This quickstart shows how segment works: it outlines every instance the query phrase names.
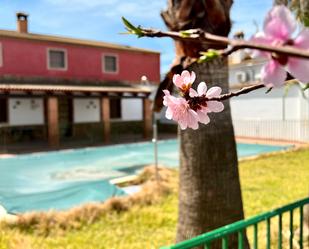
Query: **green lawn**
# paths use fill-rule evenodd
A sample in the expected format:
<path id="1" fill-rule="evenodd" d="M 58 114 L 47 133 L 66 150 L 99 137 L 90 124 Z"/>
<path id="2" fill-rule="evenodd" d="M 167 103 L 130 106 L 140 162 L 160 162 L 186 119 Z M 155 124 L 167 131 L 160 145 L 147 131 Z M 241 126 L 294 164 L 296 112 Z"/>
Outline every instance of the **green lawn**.
<path id="1" fill-rule="evenodd" d="M 73 229 L 68 232 L 61 231 L 61 229 L 56 229 L 47 236 L 37 235 L 35 231 L 22 231 L 16 228 L 1 228 L 0 233 L 0 249 L 13 248 L 21 248 L 23 249 L 34 248 L 42 249 L 47 248 L 106 248 L 110 249 L 115 248 L 137 249 L 156 248 L 160 246 L 172 243 L 174 239 L 177 214 L 177 190 L 174 193 L 164 198 L 159 202 L 151 206 L 144 206 L 135 205 L 128 211 L 118 213 L 114 212 L 105 213 L 96 223 L 89 225 L 84 225 L 79 229 Z M 240 163 L 240 173 L 246 217 L 254 215 L 296 200 L 305 197 L 308 193 L 309 165 L 309 149 L 304 149 L 298 151 L 283 153 L 261 157 L 257 159 L 244 161 Z M 177 178 L 177 172 L 173 176 Z"/>

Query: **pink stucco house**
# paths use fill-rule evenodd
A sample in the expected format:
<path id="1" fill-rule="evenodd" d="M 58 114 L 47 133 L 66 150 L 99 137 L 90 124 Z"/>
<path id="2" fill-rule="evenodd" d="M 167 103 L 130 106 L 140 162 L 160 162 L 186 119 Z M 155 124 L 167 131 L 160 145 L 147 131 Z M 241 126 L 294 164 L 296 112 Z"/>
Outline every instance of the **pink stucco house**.
<path id="1" fill-rule="evenodd" d="M 48 138 L 50 146 L 58 146 L 62 138 L 69 137 L 81 136 L 81 130 L 88 130 L 89 125 L 95 126 L 99 133 L 102 127 L 102 140 L 109 141 L 113 124 L 118 125 L 122 122 L 141 122 L 144 129 L 144 136 L 148 137 L 151 127 L 151 111 L 148 97 L 151 92 L 152 87 L 159 83 L 160 77 L 160 52 L 103 42 L 29 33 L 28 29 L 28 15 L 21 13 L 17 13 L 17 31 L 0 30 L 0 129 L 22 130 L 26 127 L 33 130 L 33 137 Z M 13 141 L 11 132 L 6 132 L 7 141 Z"/>

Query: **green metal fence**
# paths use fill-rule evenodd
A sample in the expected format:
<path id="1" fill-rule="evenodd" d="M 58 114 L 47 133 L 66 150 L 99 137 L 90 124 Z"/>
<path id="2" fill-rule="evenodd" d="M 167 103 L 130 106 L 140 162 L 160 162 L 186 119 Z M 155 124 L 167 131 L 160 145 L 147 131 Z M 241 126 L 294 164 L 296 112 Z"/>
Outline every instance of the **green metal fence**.
<path id="1" fill-rule="evenodd" d="M 253 217 L 248 219 L 239 221 L 222 227 L 217 229 L 171 246 L 162 247 L 161 249 L 190 249 L 203 246 L 206 249 L 212 248 L 210 243 L 220 239 L 222 244 L 222 249 L 226 249 L 229 248 L 229 237 L 233 234 L 238 234 L 238 249 L 242 249 L 245 245 L 244 241 L 246 232 L 249 238 L 250 247 L 255 249 L 262 248 L 261 240 L 264 240 L 264 245 L 266 249 L 275 248 L 297 248 L 304 249 L 304 226 L 303 222 L 304 210 L 304 205 L 309 204 L 309 198 L 306 198 L 279 208 Z M 287 229 L 288 236 L 283 236 L 283 229 Z M 287 222 L 283 222 L 283 217 L 288 216 Z M 262 239 L 259 233 L 261 233 L 261 229 L 264 229 Z M 277 234 L 274 235 L 274 227 L 275 225 Z M 251 235 L 248 233 L 250 229 Z M 297 244 L 295 247 L 295 240 Z"/>

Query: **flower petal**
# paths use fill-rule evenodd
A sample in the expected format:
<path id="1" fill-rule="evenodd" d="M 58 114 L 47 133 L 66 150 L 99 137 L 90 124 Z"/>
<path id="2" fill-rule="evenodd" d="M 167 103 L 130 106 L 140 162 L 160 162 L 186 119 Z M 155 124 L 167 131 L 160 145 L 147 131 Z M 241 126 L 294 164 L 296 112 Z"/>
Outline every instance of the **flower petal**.
<path id="1" fill-rule="evenodd" d="M 165 95 L 163 98 L 163 105 L 168 106 L 168 104 L 170 100 L 169 101 L 170 96 L 171 96 L 169 91 L 167 90 L 163 90 L 163 91 Z"/>
<path id="2" fill-rule="evenodd" d="M 197 90 L 198 95 L 201 96 L 206 94 L 207 90 L 207 86 L 205 82 L 200 82 L 202 83 L 199 83 Z"/>
<path id="3" fill-rule="evenodd" d="M 173 77 L 173 83 L 179 88 L 181 88 L 183 84 L 183 81 L 180 75 L 179 74 L 175 74 Z"/>
<path id="4" fill-rule="evenodd" d="M 194 73 L 193 71 L 191 72 L 190 83 L 193 83 L 195 81 L 196 77 L 195 71 Z"/>
<path id="5" fill-rule="evenodd" d="M 250 40 L 252 42 L 260 44 L 271 45 L 273 41 L 273 39 L 266 37 L 264 33 L 260 32 L 256 33 Z M 259 57 L 269 57 L 270 53 L 259 50 L 252 50 L 251 56 L 254 58 Z"/>
<path id="6" fill-rule="evenodd" d="M 170 120 L 173 118 L 173 113 L 171 109 L 171 108 L 168 107 L 166 110 L 165 117 Z"/>
<path id="7" fill-rule="evenodd" d="M 189 92 L 189 96 L 193 98 L 193 97 L 197 97 L 198 95 L 198 93 L 196 92 L 197 91 L 192 88 L 190 88 Z"/>
<path id="8" fill-rule="evenodd" d="M 308 83 L 309 81 L 309 60 L 305 59 L 298 59 L 291 57 L 288 61 L 287 68 L 288 72 L 298 79 L 302 82 L 304 83 Z"/>
<path id="9" fill-rule="evenodd" d="M 184 130 L 188 127 L 188 126 L 187 122 L 183 120 L 179 120 L 178 123 L 179 124 L 181 129 Z"/>
<path id="10" fill-rule="evenodd" d="M 207 90 L 206 97 L 210 98 L 212 97 L 216 97 L 220 95 L 222 91 L 223 90 L 219 87 L 211 87 L 208 91 Z"/>
<path id="11" fill-rule="evenodd" d="M 181 76 L 182 78 L 189 77 L 190 77 L 190 72 L 188 70 L 184 70 L 183 72 L 182 70 Z"/>
<path id="12" fill-rule="evenodd" d="M 198 129 L 198 116 L 196 112 L 191 109 L 189 109 L 188 114 L 188 120 L 187 118 L 188 123 L 188 127 L 189 127 L 195 130 Z"/>
<path id="13" fill-rule="evenodd" d="M 301 49 L 309 49 L 309 28 L 304 28 L 295 39 L 294 42 L 293 46 Z"/>
<path id="14" fill-rule="evenodd" d="M 268 13 L 265 19 L 263 28 L 265 33 L 267 37 L 271 37 L 275 39 L 279 39 L 280 40 L 285 41 L 290 38 L 292 34 L 295 30 L 297 26 L 297 24 L 294 18 L 294 17 L 289 9 L 283 5 L 277 5 L 272 8 Z"/>
<path id="15" fill-rule="evenodd" d="M 181 79 L 182 77 L 183 84 L 187 85 L 191 83 L 191 76 L 189 71 L 185 70 L 181 73 Z"/>
<path id="16" fill-rule="evenodd" d="M 287 74 L 284 69 L 277 61 L 273 60 L 271 60 L 262 68 L 261 73 L 261 77 L 263 82 L 265 86 L 270 87 L 279 87 L 283 85 L 286 78 Z"/>
<path id="17" fill-rule="evenodd" d="M 210 119 L 206 112 L 199 110 L 197 112 L 199 118 L 199 122 L 203 123 L 204 124 L 208 124 L 210 121 Z"/>
<path id="18" fill-rule="evenodd" d="M 210 112 L 222 112 L 224 110 L 224 106 L 222 102 L 216 101 L 208 101 L 207 104 L 207 110 Z"/>

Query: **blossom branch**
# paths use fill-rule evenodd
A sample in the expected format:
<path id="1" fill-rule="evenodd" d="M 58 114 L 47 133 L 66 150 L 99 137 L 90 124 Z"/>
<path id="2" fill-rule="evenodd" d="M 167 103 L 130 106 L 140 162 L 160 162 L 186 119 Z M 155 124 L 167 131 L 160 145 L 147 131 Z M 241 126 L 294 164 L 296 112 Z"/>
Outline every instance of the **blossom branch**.
<path id="1" fill-rule="evenodd" d="M 216 97 L 212 97 L 205 99 L 208 101 L 223 101 L 228 99 L 234 97 L 241 95 L 246 94 L 252 91 L 262 88 L 266 86 L 263 84 L 257 84 L 255 85 L 244 87 L 237 91 L 233 92 L 225 93 L 227 94 L 222 94 Z"/>
<path id="2" fill-rule="evenodd" d="M 199 29 L 184 31 L 177 32 L 171 31 L 163 31 L 159 30 L 139 28 L 144 36 L 149 37 L 169 37 L 178 40 L 188 41 L 209 44 L 229 46 L 228 48 L 220 51 L 220 55 L 226 56 L 238 50 L 246 48 L 253 49 L 257 49 L 263 51 L 274 53 L 301 58 L 309 59 L 309 51 L 300 49 L 287 45 L 277 46 L 267 45 L 259 43 L 243 40 L 230 39 L 226 37 L 211 34 Z"/>
<path id="3" fill-rule="evenodd" d="M 309 51 L 307 50 L 300 49 L 287 45 L 276 46 L 263 44 L 255 42 L 243 40 L 234 39 L 230 39 L 226 37 L 217 35 L 211 34 L 200 29 L 194 29 L 183 31 L 176 32 L 174 31 L 163 31 L 155 29 L 151 29 L 143 28 L 139 26 L 137 27 L 133 25 L 127 20 L 124 18 L 122 18 L 125 25 L 129 33 L 137 35 L 139 37 L 159 37 L 157 38 L 168 37 L 177 40 L 187 41 L 212 45 L 217 45 L 228 46 L 228 48 L 218 51 L 219 55 L 226 56 L 238 50 L 246 48 L 259 50 L 278 54 L 287 56 L 291 56 L 301 58 L 309 59 Z"/>
<path id="4" fill-rule="evenodd" d="M 208 89 L 205 82 L 200 82 L 195 90 L 191 87 L 196 77 L 195 73 L 184 70 L 181 74 L 167 75 L 165 79 L 160 86 L 161 88 L 168 87 L 164 90 L 163 103 L 166 107 L 166 118 L 174 120 L 179 123 L 181 129 L 191 128 L 196 130 L 200 123 L 206 124 L 210 122 L 209 113 L 223 111 L 224 107 L 222 101 L 234 97 L 251 92 L 266 86 L 270 90 L 274 87 L 278 87 L 283 86 L 288 73 L 299 81 L 304 83 L 308 82 L 309 76 L 309 60 L 304 60 L 309 58 L 309 29 L 303 28 L 298 30 L 298 34 L 294 37 L 293 34 L 297 29 L 297 23 L 289 9 L 282 5 L 273 7 L 268 13 L 265 19 L 263 27 L 263 32 L 259 32 L 249 41 L 237 39 L 233 39 L 208 33 L 201 29 L 194 29 L 176 32 L 174 31 L 164 31 L 152 29 L 146 29 L 139 26 L 137 27 L 133 25 L 124 18 L 123 19 L 129 34 L 134 34 L 140 37 L 168 37 L 183 42 L 189 49 L 194 47 L 197 43 L 196 49 L 201 55 L 198 59 L 193 52 L 194 58 L 188 62 L 206 62 L 220 56 L 227 56 L 238 50 L 248 48 L 254 50 L 257 55 L 268 59 L 268 61 L 263 67 L 261 73 L 261 79 L 263 83 L 245 87 L 237 91 L 221 94 L 222 90 L 219 86 L 215 86 Z M 168 84 L 171 80 L 178 89 L 180 93 L 180 97 L 175 97 L 171 95 L 172 85 Z M 189 67 L 185 62 L 189 56 L 188 56 L 177 65 L 185 69 Z M 199 44 L 206 44 L 207 51 L 199 51 L 204 48 Z M 303 90 L 309 88 L 308 84 Z M 172 69 L 176 69 L 175 65 Z M 156 98 L 158 97 L 158 90 Z"/>
<path id="5" fill-rule="evenodd" d="M 166 114 L 166 118 L 176 120 L 182 129 L 190 128 L 194 129 L 198 129 L 198 123 L 202 123 L 206 124 L 210 122 L 209 113 L 217 113 L 223 111 L 224 107 L 222 101 L 234 97 L 265 87 L 263 83 L 245 87 L 237 91 L 224 94 L 221 94 L 222 89 L 217 86 L 211 87 L 209 90 L 205 82 L 199 83 L 196 90 L 191 87 L 196 78 L 195 73 L 186 70 L 179 74 L 174 74 L 173 78 L 173 82 L 180 94 L 180 97 L 176 97 L 172 96 L 169 90 L 163 90 L 164 95 L 163 100 L 163 104 L 167 107 Z"/>

